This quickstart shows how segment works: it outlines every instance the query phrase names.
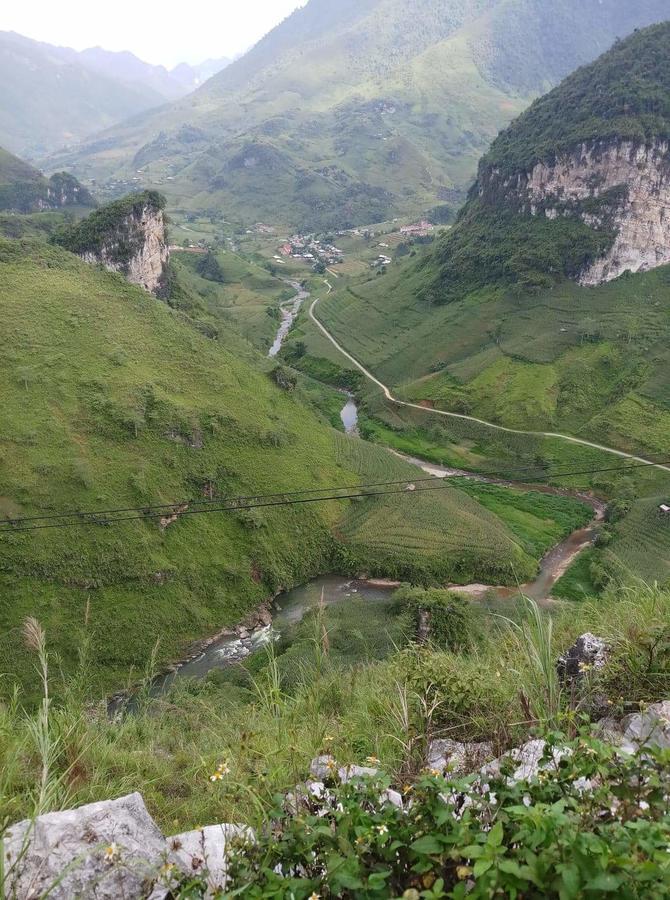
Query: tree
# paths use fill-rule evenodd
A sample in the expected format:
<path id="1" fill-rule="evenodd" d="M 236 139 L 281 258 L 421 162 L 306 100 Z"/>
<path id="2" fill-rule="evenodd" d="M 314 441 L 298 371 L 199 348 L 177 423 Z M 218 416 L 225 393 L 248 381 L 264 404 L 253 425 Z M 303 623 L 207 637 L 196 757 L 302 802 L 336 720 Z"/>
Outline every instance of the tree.
<path id="1" fill-rule="evenodd" d="M 219 283 L 224 283 L 225 279 L 223 271 L 216 255 L 209 249 L 206 254 L 202 255 L 196 262 L 195 270 L 201 277 L 207 280 Z"/>

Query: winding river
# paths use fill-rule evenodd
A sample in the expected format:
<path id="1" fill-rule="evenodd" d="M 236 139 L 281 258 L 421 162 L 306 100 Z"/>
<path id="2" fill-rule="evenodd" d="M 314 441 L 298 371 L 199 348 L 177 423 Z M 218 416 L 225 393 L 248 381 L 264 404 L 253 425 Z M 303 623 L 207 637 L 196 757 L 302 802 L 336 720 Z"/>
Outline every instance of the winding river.
<path id="1" fill-rule="evenodd" d="M 240 663 L 252 654 L 276 641 L 286 629 L 298 623 L 323 600 L 326 605 L 344 604 L 356 597 L 370 603 L 390 605 L 397 582 L 381 580 L 358 580 L 335 575 L 329 575 L 316 578 L 277 597 L 272 605 L 271 620 L 252 628 L 239 627 L 226 631 L 171 670 L 155 680 L 150 690 L 151 696 L 158 696 L 166 692 L 177 678 L 202 678 L 212 671 Z M 499 610 L 505 603 L 513 603 L 521 593 L 544 605 L 551 604 L 551 591 L 556 582 L 580 553 L 594 541 L 605 511 L 605 504 L 589 495 L 546 485 L 531 485 L 500 480 L 461 470 L 443 467 L 393 451 L 398 456 L 436 478 L 463 477 L 484 482 L 578 498 L 591 506 L 594 512 L 592 523 L 575 531 L 549 551 L 541 561 L 537 577 L 519 588 L 481 584 L 451 585 L 457 591 L 471 595 L 474 602 L 480 602 Z M 110 710 L 115 713 L 128 704 L 127 697 L 117 697 L 110 702 Z M 354 428 L 358 410 L 348 413 L 350 426 Z M 350 396 L 345 407 L 351 404 L 355 406 Z"/>
<path id="2" fill-rule="evenodd" d="M 200 649 L 154 681 L 150 689 L 151 696 L 158 696 L 166 692 L 177 678 L 204 678 L 209 672 L 241 662 L 249 656 L 279 639 L 283 631 L 299 622 L 322 601 L 325 605 L 343 604 L 355 597 L 370 603 L 390 605 L 397 583 L 381 580 L 357 580 L 335 575 L 329 575 L 316 578 L 279 596 L 272 605 L 271 614 L 260 624 L 251 628 L 237 627 L 224 631 L 217 637 L 200 645 Z M 470 595 L 474 600 L 497 608 L 523 594 L 542 604 L 552 603 L 551 590 L 570 565 L 583 550 L 593 544 L 605 512 L 605 504 L 589 495 L 546 485 L 532 485 L 493 478 L 462 470 L 444 467 L 391 450 L 389 451 L 435 478 L 462 477 L 479 481 L 564 496 L 576 497 L 592 507 L 594 516 L 590 525 L 575 531 L 549 551 L 541 561 L 537 578 L 517 588 L 481 584 L 449 585 L 456 590 Z M 268 354 L 271 358 L 277 355 L 303 303 L 310 295 L 296 282 L 288 282 L 296 292 L 295 296 L 280 305 L 282 320 L 274 342 Z M 353 395 L 344 391 L 347 398 L 340 415 L 345 432 L 354 437 L 358 434 L 358 409 Z M 128 695 L 119 695 L 110 701 L 110 713 L 134 706 Z"/>
<path id="3" fill-rule="evenodd" d="M 304 290 L 299 282 L 286 281 L 296 292 L 295 296 L 288 300 L 283 301 L 280 305 L 281 322 L 274 341 L 268 353 L 268 357 L 273 358 L 278 354 L 281 349 L 284 340 L 288 334 L 297 316 L 304 301 L 309 298 L 310 293 Z"/>

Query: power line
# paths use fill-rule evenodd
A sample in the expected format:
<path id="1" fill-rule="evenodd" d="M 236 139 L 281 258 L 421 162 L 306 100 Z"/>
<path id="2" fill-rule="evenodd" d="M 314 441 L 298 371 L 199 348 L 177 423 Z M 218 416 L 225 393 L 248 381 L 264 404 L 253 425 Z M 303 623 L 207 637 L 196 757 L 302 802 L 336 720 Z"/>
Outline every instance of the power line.
<path id="1" fill-rule="evenodd" d="M 203 508 L 197 509 L 185 509 L 177 514 L 179 518 L 189 515 L 208 514 L 241 510 L 313 503 L 334 500 L 352 499 L 403 494 L 413 494 L 450 489 L 451 485 L 442 483 L 436 485 L 413 490 L 407 489 L 414 482 L 404 481 L 406 487 L 387 491 L 360 492 L 342 495 L 331 495 L 320 497 L 298 498 L 291 500 L 275 500 L 266 502 Z M 125 522 L 147 519 L 162 519 L 162 513 L 152 513 L 147 516 L 143 515 L 118 517 L 97 523 L 91 521 L 81 520 L 70 522 L 49 523 L 22 527 L 12 529 L 10 533 L 19 533 L 27 531 L 97 525 L 109 526 Z M 494 552 L 501 548 L 477 544 L 477 549 Z M 463 548 L 463 542 L 451 542 L 445 539 L 444 544 Z M 517 544 L 510 538 L 510 543 Z"/>
<path id="2" fill-rule="evenodd" d="M 236 497 L 232 498 L 205 499 L 149 506 L 119 508 L 87 512 L 76 511 L 40 516 L 15 518 L 0 522 L 0 533 L 5 532 L 17 533 L 23 531 L 91 525 L 106 526 L 122 522 L 164 518 L 165 510 L 179 516 L 211 512 L 218 512 L 291 505 L 407 493 L 407 486 L 436 481 L 434 475 L 426 478 L 400 480 L 333 487 L 306 489 L 296 491 Z M 561 478 L 608 472 L 621 472 L 648 467 L 653 464 L 644 463 L 627 466 L 609 467 L 559 472 L 544 472 L 544 478 Z M 506 476 L 521 471 L 530 471 L 533 467 L 525 467 L 503 473 L 491 473 L 491 475 L 457 473 L 444 479 L 449 482 L 454 478 L 494 477 L 504 481 Z M 124 512 L 134 512 L 140 515 L 119 516 L 109 519 L 95 520 L 103 516 Z M 396 487 L 403 484 L 403 489 L 386 491 L 366 491 L 370 487 Z M 439 486 L 422 488 L 418 492 L 451 488 L 451 484 L 442 482 Z M 538 477 L 527 479 L 515 479 L 516 483 L 538 484 Z M 326 492 L 355 490 L 352 494 L 331 494 Z M 53 522 L 54 519 L 77 518 L 70 522 Z M 306 497 L 305 494 L 326 494 L 326 496 Z M 23 525 L 27 522 L 40 522 L 44 524 Z M 197 505 L 204 508 L 183 508 Z M 215 506 L 216 502 L 225 505 Z"/>

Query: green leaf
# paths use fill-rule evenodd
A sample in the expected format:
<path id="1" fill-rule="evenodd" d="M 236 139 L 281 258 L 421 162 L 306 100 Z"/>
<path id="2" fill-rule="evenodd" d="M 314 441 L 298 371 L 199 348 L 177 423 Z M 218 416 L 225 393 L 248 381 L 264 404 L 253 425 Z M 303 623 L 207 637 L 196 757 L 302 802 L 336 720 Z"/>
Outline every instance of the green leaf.
<path id="1" fill-rule="evenodd" d="M 411 844 L 411 849 L 417 853 L 425 855 L 440 854 L 443 849 L 443 844 L 437 840 L 433 835 L 426 835 L 423 837 L 418 839 Z"/>
<path id="2" fill-rule="evenodd" d="M 611 873 L 602 873 L 589 881 L 586 885 L 587 890 L 607 892 L 616 891 L 624 881 L 623 876 L 617 876 Z"/>
<path id="3" fill-rule="evenodd" d="M 514 875 L 520 879 L 524 878 L 521 866 L 515 860 L 509 859 L 503 859 L 498 864 L 498 868 L 503 872 Z"/>
<path id="4" fill-rule="evenodd" d="M 487 841 L 487 845 L 494 847 L 498 847 L 502 844 L 503 838 L 503 827 L 502 822 L 498 821 L 490 831 Z"/>
<path id="5" fill-rule="evenodd" d="M 479 859 L 474 866 L 473 873 L 476 878 L 486 873 L 493 865 L 493 861 L 488 859 Z"/>

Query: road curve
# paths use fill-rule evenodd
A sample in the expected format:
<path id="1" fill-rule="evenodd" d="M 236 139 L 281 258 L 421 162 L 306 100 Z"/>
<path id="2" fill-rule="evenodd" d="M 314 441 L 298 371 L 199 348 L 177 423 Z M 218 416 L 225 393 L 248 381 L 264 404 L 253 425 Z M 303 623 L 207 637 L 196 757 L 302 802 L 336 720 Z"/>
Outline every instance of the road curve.
<path id="1" fill-rule="evenodd" d="M 506 433 L 534 437 L 554 438 L 575 444 L 586 446 L 600 451 L 659 469 L 670 473 L 670 467 L 654 461 L 582 439 L 560 433 L 528 431 L 509 428 L 471 416 L 434 409 L 427 408 L 418 404 L 400 400 L 393 396 L 389 388 L 378 379 L 341 345 L 326 328 L 316 316 L 314 310 L 320 298 L 315 298 L 309 308 L 309 316 L 314 323 L 335 348 L 361 371 L 367 378 L 381 389 L 386 399 L 397 405 L 417 409 L 423 412 L 442 416 L 469 421 Z"/>

